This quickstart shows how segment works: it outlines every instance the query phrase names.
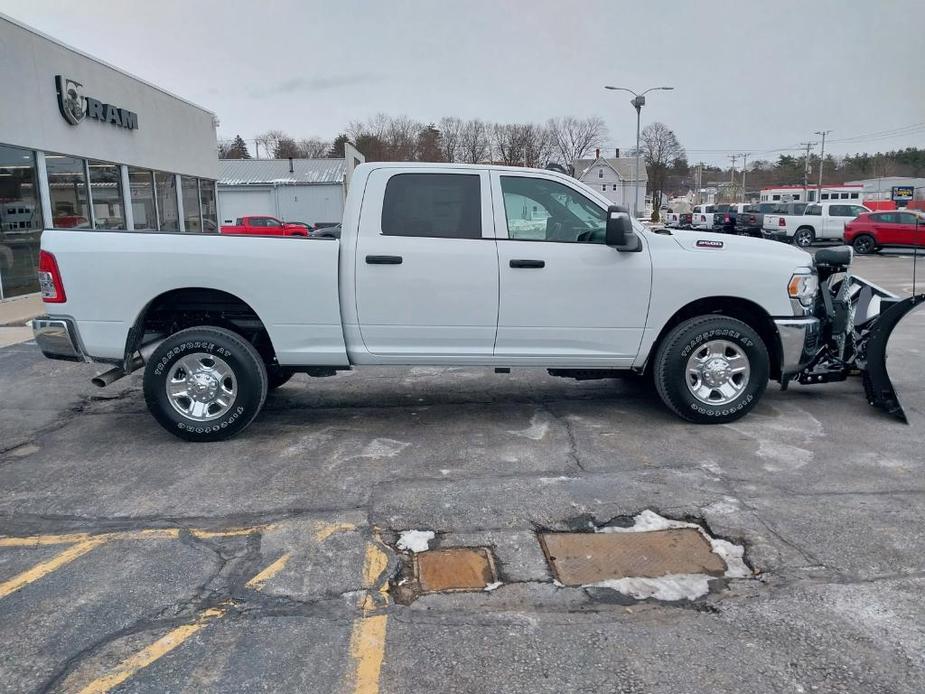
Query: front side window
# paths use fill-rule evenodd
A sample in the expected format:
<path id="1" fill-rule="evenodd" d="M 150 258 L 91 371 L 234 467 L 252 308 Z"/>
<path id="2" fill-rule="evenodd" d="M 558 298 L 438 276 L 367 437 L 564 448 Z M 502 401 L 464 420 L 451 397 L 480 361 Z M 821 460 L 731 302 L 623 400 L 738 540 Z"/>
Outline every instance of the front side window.
<path id="1" fill-rule="evenodd" d="M 198 178 L 183 176 L 181 179 L 181 189 L 182 193 L 185 231 L 190 232 L 201 232 L 202 228 L 201 221 L 198 182 Z"/>
<path id="2" fill-rule="evenodd" d="M 848 205 L 838 205 L 832 204 L 829 209 L 829 215 L 832 216 L 845 217 L 854 216 L 852 213 L 852 207 Z"/>
<path id="3" fill-rule="evenodd" d="M 482 235 L 481 223 L 480 176 L 476 174 L 408 173 L 393 175 L 388 181 L 384 196 L 381 223 L 382 235 L 401 236 L 470 239 L 480 239 Z"/>
<path id="4" fill-rule="evenodd" d="M 179 216 L 177 200 L 176 175 L 158 171 L 155 175 L 156 191 L 158 204 L 159 228 L 165 231 L 179 231 Z"/>
<path id="5" fill-rule="evenodd" d="M 102 162 L 90 161 L 88 164 L 90 176 L 90 189 L 93 208 L 93 217 L 96 229 L 125 229 L 126 225 L 122 201 L 122 190 L 121 171 L 119 166 Z"/>
<path id="6" fill-rule="evenodd" d="M 91 228 L 88 188 L 86 179 L 85 160 L 61 155 L 45 155 L 54 228 Z"/>
<path id="7" fill-rule="evenodd" d="M 606 211 L 598 205 L 571 188 L 552 180 L 539 178 L 510 176 L 501 176 L 501 184 L 509 238 L 517 240 L 531 240 L 565 242 L 604 243 L 606 220 Z"/>
<path id="8" fill-rule="evenodd" d="M 282 227 L 282 223 L 274 218 L 264 218 L 263 222 L 263 226 L 267 227 L 276 228 Z"/>
<path id="9" fill-rule="evenodd" d="M 130 167 L 128 172 L 130 189 L 130 197 L 134 223 L 134 230 L 156 230 L 158 226 L 155 199 L 154 176 L 153 171 Z"/>
<path id="10" fill-rule="evenodd" d="M 867 209 L 861 206 L 857 205 L 850 205 L 850 216 L 857 216 L 864 213 L 868 211 Z"/>
<path id="11" fill-rule="evenodd" d="M 806 210 L 805 208 L 804 214 L 808 216 L 821 216 L 822 212 L 821 211 L 821 206 L 813 204 L 814 205 L 807 205 Z"/>

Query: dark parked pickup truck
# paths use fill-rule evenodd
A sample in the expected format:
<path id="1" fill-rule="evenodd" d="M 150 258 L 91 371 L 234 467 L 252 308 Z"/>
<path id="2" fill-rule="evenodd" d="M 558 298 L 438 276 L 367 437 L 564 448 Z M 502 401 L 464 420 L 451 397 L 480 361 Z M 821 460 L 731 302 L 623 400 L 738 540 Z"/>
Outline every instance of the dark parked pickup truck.
<path id="1" fill-rule="evenodd" d="M 778 202 L 763 202 L 755 204 L 750 204 L 737 216 L 736 223 L 736 232 L 738 233 L 756 237 L 762 236 L 762 226 L 765 213 L 776 213 L 782 207 L 782 203 Z"/>

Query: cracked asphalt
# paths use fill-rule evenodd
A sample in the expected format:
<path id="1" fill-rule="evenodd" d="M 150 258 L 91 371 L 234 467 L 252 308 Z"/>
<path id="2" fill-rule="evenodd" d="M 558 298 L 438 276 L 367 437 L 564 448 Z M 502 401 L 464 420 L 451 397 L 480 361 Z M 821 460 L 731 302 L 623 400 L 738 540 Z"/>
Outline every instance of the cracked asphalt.
<path id="1" fill-rule="evenodd" d="M 644 385 L 631 381 L 575 382 L 524 369 L 505 375 L 465 368 L 364 369 L 324 379 L 297 378 L 269 397 L 266 410 L 243 435 L 229 442 L 193 445 L 174 440 L 152 421 L 144 407 L 137 375 L 101 391 L 88 384 L 94 367 L 44 360 L 31 342 L 0 348 L 0 663 L 0 692 L 253 692 L 925 692 L 925 387 L 923 377 L 925 311 L 918 310 L 893 333 L 889 365 L 912 423 L 895 422 L 867 406 L 860 382 L 770 390 L 751 416 L 729 426 L 696 427 L 673 418 Z M 535 531 L 577 529 L 648 509 L 673 518 L 697 518 L 715 534 L 744 545 L 754 578 L 717 580 L 710 595 L 691 603 L 634 602 L 609 589 L 564 588 L 554 585 Z M 432 546 L 491 546 L 502 585 L 491 592 L 431 594 L 401 606 L 388 598 L 388 582 L 401 566 L 393 547 L 399 531 L 435 530 Z M 912 260 L 902 255 L 858 259 L 855 272 L 900 293 L 909 293 Z"/>

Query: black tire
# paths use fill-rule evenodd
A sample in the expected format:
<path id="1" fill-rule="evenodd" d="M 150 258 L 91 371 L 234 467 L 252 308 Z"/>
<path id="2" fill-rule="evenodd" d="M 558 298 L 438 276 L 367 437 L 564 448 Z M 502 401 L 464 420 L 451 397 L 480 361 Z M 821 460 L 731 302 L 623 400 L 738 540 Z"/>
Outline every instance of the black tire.
<path id="1" fill-rule="evenodd" d="M 808 227 L 801 227 L 795 232 L 792 240 L 793 244 L 799 247 L 804 248 L 811 246 L 815 241 L 815 234 L 813 229 Z"/>
<path id="2" fill-rule="evenodd" d="M 873 236 L 866 234 L 862 234 L 854 238 L 852 245 L 855 252 L 860 255 L 870 254 L 876 252 L 877 248 L 876 241 Z"/>
<path id="3" fill-rule="evenodd" d="M 272 391 L 280 387 L 289 381 L 294 376 L 295 372 L 291 369 L 277 365 L 271 365 L 266 367 L 268 382 L 268 390 Z"/>
<path id="4" fill-rule="evenodd" d="M 740 320 L 718 315 L 707 315 L 686 320 L 671 330 L 664 338 L 658 348 L 654 361 L 653 374 L 657 392 L 666 406 L 683 419 L 696 423 L 724 423 L 737 420 L 749 412 L 757 403 L 766 389 L 769 375 L 769 361 L 767 347 L 757 333 L 749 326 Z M 688 385 L 687 363 L 694 352 L 712 340 L 723 340 L 736 346 L 748 360 L 750 373 L 742 391 L 731 402 L 715 405 L 706 403 L 696 397 Z"/>
<path id="5" fill-rule="evenodd" d="M 199 442 L 224 440 L 237 434 L 250 424 L 263 407 L 268 389 L 268 380 L 264 363 L 254 346 L 239 335 L 226 329 L 209 326 L 198 326 L 175 333 L 162 342 L 154 352 L 146 366 L 143 383 L 145 400 L 150 412 L 164 429 L 181 439 Z M 175 374 L 178 360 L 195 354 L 206 354 L 204 363 L 208 363 L 208 356 L 213 356 L 229 368 L 234 380 L 234 396 L 224 412 L 212 419 L 201 421 L 186 416 L 173 406 L 167 392 L 168 379 Z"/>

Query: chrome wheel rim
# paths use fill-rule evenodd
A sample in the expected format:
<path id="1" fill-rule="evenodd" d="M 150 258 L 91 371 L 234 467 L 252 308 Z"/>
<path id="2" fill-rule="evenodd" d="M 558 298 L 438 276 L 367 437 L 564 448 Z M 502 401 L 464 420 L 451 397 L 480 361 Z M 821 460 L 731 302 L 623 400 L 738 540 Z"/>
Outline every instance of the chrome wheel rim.
<path id="1" fill-rule="evenodd" d="M 809 246 L 812 242 L 812 238 L 809 232 L 805 231 L 797 232 L 796 241 L 797 245 L 803 247 Z"/>
<path id="2" fill-rule="evenodd" d="M 729 404 L 739 397 L 748 385 L 750 374 L 750 362 L 744 351 L 735 343 L 725 340 L 711 340 L 696 348 L 688 359 L 686 370 L 686 381 L 688 389 L 697 400 L 705 404 L 719 406 Z"/>
<path id="3" fill-rule="evenodd" d="M 222 359 L 209 353 L 194 353 L 182 357 L 171 366 L 165 386 L 168 399 L 175 411 L 187 418 L 199 422 L 211 421 L 220 417 L 230 409 L 236 398 L 237 384 L 233 369 Z"/>

